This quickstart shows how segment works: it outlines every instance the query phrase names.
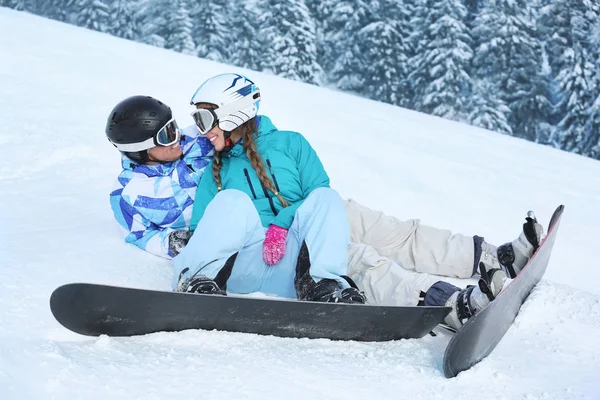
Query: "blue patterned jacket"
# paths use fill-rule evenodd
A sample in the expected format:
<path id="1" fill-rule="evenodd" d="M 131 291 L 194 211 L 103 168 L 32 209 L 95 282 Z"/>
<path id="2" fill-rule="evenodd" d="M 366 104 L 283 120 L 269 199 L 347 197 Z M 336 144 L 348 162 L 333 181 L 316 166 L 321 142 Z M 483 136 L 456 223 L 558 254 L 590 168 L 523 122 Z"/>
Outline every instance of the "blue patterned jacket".
<path id="1" fill-rule="evenodd" d="M 206 166 L 213 160 L 213 146 L 206 137 L 199 136 L 196 127 L 192 125 L 183 129 L 181 142 L 183 157 L 176 161 L 164 164 L 154 165 L 137 164 L 123 154 L 122 161 L 123 170 L 119 175 L 114 188 L 110 195 L 110 203 L 115 217 L 122 229 L 126 242 L 131 243 L 148 252 L 166 258 L 172 257 L 168 244 L 168 236 L 173 230 L 189 229 L 192 210 L 198 184 Z"/>

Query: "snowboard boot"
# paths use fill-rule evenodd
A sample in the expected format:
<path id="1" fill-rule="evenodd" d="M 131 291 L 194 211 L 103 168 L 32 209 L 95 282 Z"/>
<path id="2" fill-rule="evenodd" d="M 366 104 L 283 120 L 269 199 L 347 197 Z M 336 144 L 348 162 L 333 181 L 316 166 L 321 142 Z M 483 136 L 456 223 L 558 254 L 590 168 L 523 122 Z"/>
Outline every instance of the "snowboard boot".
<path id="1" fill-rule="evenodd" d="M 366 300 L 364 293 L 360 291 L 352 279 L 347 276 L 340 276 L 347 281 L 350 287 L 341 290 L 337 281 L 332 279 L 321 279 L 318 283 L 314 281 L 309 272 L 311 266 L 308 248 L 305 242 L 303 242 L 298 257 L 296 268 L 296 275 L 294 283 L 297 295 L 299 300 L 307 301 L 328 302 L 358 304 L 364 304 Z"/>
<path id="2" fill-rule="evenodd" d="M 476 246 L 476 251 L 480 251 L 480 257 L 478 261 L 478 265 L 483 264 L 487 270 L 502 269 L 508 277 L 515 278 L 527 263 L 539 245 L 541 241 L 543 233 L 543 226 L 539 224 L 533 212 L 529 211 L 527 214 L 526 221 L 523 225 L 523 229 L 518 238 L 510 242 L 497 247 L 485 242 L 481 237 Z M 480 269 L 478 269 L 479 274 L 482 275 Z"/>
<path id="3" fill-rule="evenodd" d="M 316 284 L 311 278 L 311 282 L 307 286 L 301 296 L 299 296 L 299 299 L 305 301 L 328 302 L 337 302 L 340 296 L 340 288 L 336 280 L 328 279 L 322 279 Z"/>
<path id="4" fill-rule="evenodd" d="M 215 281 L 205 276 L 201 275 L 197 275 L 181 283 L 177 290 L 180 292 L 204 294 L 226 295 L 225 291 L 221 289 Z"/>
<path id="5" fill-rule="evenodd" d="M 300 300 L 306 301 L 327 302 L 340 303 L 361 304 L 365 304 L 365 296 L 357 288 L 353 287 L 346 288 L 342 290 L 339 285 L 338 282 L 332 279 L 322 279 L 317 283 L 313 282 L 300 298 Z"/>
<path id="6" fill-rule="evenodd" d="M 342 289 L 339 302 L 343 303 L 356 304 L 365 304 L 366 300 L 364 293 L 353 287 Z"/>
<path id="7" fill-rule="evenodd" d="M 447 300 L 445 305 L 452 308 L 451 312 L 447 316 L 444 321 L 448 325 L 457 330 L 469 319 L 493 301 L 502 290 L 507 280 L 506 274 L 503 269 L 493 269 L 488 271 L 485 266 L 480 264 L 480 267 L 483 271 L 482 276 L 477 286 L 469 286 L 463 290 L 458 290 Z"/>

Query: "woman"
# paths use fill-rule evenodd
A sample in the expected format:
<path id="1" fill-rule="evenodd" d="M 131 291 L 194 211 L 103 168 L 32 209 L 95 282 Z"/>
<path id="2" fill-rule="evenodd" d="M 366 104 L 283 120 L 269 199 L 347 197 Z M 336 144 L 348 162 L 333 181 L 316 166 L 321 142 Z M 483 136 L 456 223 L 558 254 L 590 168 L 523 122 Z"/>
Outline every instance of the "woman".
<path id="1" fill-rule="evenodd" d="M 208 138 L 215 150 L 211 173 L 204 174 L 197 191 L 191 220 L 191 229 L 198 233 L 193 235 L 188 244 L 174 260 L 175 271 L 173 285 L 178 291 L 217 292 L 226 289 L 235 293 L 260 292 L 311 301 L 365 303 L 365 298 L 346 275 L 350 232 L 343 199 L 329 186 L 329 179 L 316 153 L 303 136 L 296 132 L 277 130 L 268 117 L 257 115 L 261 91 L 247 78 L 237 74 L 222 74 L 209 79 L 200 86 L 192 98 L 196 110 L 192 113 L 200 134 Z"/>

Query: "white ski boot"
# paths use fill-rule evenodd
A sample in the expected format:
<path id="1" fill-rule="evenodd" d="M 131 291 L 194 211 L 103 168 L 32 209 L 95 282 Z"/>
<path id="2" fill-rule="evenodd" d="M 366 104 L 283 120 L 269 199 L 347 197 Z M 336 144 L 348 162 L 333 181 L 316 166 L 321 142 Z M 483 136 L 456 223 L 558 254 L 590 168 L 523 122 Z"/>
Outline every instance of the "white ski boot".
<path id="1" fill-rule="evenodd" d="M 498 247 L 492 245 L 484 241 L 481 244 L 481 256 L 479 262 L 484 264 L 488 271 L 499 268 L 503 269 L 508 277 L 515 278 L 521 270 L 527 263 L 541 242 L 543 234 L 543 226 L 538 223 L 532 210 L 527 213 L 526 221 L 523 225 L 523 229 L 518 238 L 509 243 L 506 243 Z"/>
<path id="2" fill-rule="evenodd" d="M 504 270 L 499 268 L 487 271 L 482 262 L 479 267 L 481 270 L 482 276 L 477 286 L 470 286 L 454 293 L 446 302 L 445 306 L 452 307 L 451 311 L 445 319 L 444 322 L 451 327 L 457 330 L 466 323 L 468 319 L 475 315 L 495 299 L 497 295 L 501 292 L 508 279 Z"/>

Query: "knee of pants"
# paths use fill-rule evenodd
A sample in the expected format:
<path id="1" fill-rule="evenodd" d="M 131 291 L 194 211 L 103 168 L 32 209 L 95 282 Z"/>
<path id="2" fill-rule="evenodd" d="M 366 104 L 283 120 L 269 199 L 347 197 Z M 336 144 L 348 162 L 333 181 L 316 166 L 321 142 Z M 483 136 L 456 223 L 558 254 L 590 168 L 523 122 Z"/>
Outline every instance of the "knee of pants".
<path id="1" fill-rule="evenodd" d="M 213 199 L 209 204 L 209 206 L 214 203 L 219 205 L 219 206 L 231 211 L 240 210 L 245 210 L 250 208 L 255 209 L 254 205 L 250 197 L 245 193 L 239 190 L 235 189 L 227 189 L 221 191 L 217 193 Z"/>
<path id="2" fill-rule="evenodd" d="M 309 195 L 305 201 L 312 200 L 321 202 L 323 201 L 327 201 L 340 202 L 340 205 L 344 206 L 344 202 L 338 192 L 331 188 L 327 187 L 320 187 L 313 190 Z"/>
<path id="3" fill-rule="evenodd" d="M 204 229 L 212 230 L 214 224 L 218 224 L 226 226 L 233 224 L 229 228 L 234 230 L 234 227 L 254 230 L 254 228 L 250 228 L 245 225 L 252 225 L 256 224 L 261 225 L 260 221 L 260 217 L 250 197 L 245 193 L 239 190 L 233 189 L 227 189 L 218 193 L 207 206 L 203 216 L 195 230 Z"/>
<path id="4" fill-rule="evenodd" d="M 344 202 L 340 195 L 334 189 L 323 187 L 313 190 L 307 197 L 297 211 L 301 213 L 306 210 L 311 210 L 310 213 L 317 206 L 320 208 L 324 208 L 337 207 L 345 213 Z"/>
<path id="5" fill-rule="evenodd" d="M 320 210 L 321 214 L 332 215 L 328 210 L 335 209 L 338 205 L 340 210 L 342 210 L 345 218 L 344 204 L 342 199 L 336 191 L 330 188 L 323 187 L 313 190 L 296 211 L 291 229 L 298 231 L 301 231 L 304 226 L 306 221 L 315 218 L 315 211 Z"/>

